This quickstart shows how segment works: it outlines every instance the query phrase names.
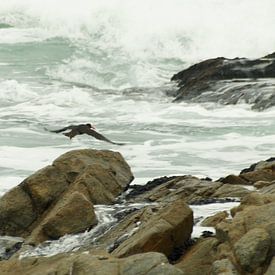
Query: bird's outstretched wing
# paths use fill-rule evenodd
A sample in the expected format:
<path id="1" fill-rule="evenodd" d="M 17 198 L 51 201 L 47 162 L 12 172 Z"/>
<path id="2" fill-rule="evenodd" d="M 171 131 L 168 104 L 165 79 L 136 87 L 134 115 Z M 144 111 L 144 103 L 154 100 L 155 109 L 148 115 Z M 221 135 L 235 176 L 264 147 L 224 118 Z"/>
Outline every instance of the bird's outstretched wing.
<path id="1" fill-rule="evenodd" d="M 123 143 L 117 143 L 110 140 L 101 134 L 96 131 L 92 129 L 90 129 L 86 131 L 86 134 L 90 135 L 99 140 L 105 141 L 113 144 L 120 145 L 126 145 Z"/>
<path id="2" fill-rule="evenodd" d="M 57 133 L 61 133 L 62 132 L 73 128 L 73 125 L 70 125 L 61 129 L 54 130 L 50 130 L 45 127 L 43 128 L 46 130 L 50 132 Z"/>

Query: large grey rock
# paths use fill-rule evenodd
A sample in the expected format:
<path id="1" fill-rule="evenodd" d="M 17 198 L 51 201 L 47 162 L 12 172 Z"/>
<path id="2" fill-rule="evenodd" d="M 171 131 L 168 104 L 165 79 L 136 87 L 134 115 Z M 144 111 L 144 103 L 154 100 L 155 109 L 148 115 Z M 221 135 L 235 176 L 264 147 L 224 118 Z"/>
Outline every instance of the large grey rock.
<path id="1" fill-rule="evenodd" d="M 223 260 L 218 260 L 213 263 L 212 266 L 212 271 L 211 275 L 239 275 L 239 273 L 235 267 L 229 259 L 221 259 Z"/>
<path id="2" fill-rule="evenodd" d="M 267 254 L 271 245 L 271 240 L 269 234 L 263 229 L 259 228 L 255 228 L 250 230 L 239 240 L 235 243 L 234 247 L 234 251 L 237 259 L 243 269 L 247 272 L 252 272 L 262 264 L 266 261 Z"/>
<path id="3" fill-rule="evenodd" d="M 186 252 L 178 261 L 175 266 L 180 269 L 186 274 L 194 275 L 211 274 L 212 264 L 217 258 L 217 249 L 218 243 L 217 239 L 213 238 L 208 238 L 199 241 Z"/>

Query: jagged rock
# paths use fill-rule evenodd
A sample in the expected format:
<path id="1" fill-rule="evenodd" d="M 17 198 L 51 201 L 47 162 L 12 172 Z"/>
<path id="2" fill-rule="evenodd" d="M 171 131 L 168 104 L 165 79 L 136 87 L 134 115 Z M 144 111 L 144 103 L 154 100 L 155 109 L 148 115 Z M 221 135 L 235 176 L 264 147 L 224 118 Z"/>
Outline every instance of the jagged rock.
<path id="1" fill-rule="evenodd" d="M 250 172 L 244 173 L 240 175 L 241 177 L 251 184 L 253 184 L 258 181 L 271 181 L 275 180 L 275 164 L 274 166 L 257 170 Z"/>
<path id="2" fill-rule="evenodd" d="M 250 194 L 246 196 L 241 199 L 241 204 L 235 208 L 231 209 L 231 211 L 230 211 L 232 216 L 235 216 L 237 212 L 243 211 L 248 206 L 262 206 L 266 204 L 273 203 L 271 202 L 275 201 L 275 196 L 271 194 L 263 194 L 256 192 L 251 192 Z"/>
<path id="3" fill-rule="evenodd" d="M 119 153 L 115 152 L 86 149 L 87 150 L 76 150 L 68 152 L 58 158 L 50 165 L 38 171 L 26 179 L 19 185 L 4 195 L 0 200 L 0 234 L 5 235 L 15 235 L 24 237 L 28 237 L 27 241 L 33 243 L 38 243 L 51 238 L 57 238 L 65 234 L 75 233 L 86 230 L 95 225 L 96 221 L 95 215 L 93 207 L 93 203 L 107 204 L 114 202 L 115 198 L 125 190 L 133 178 L 130 168 Z"/>
<path id="4" fill-rule="evenodd" d="M 264 161 L 260 161 L 251 165 L 250 167 L 244 169 L 239 173 L 241 174 L 254 171 L 258 170 L 272 167 L 275 163 L 275 158 L 273 157 L 270 158 Z"/>
<path id="5" fill-rule="evenodd" d="M 259 191 L 261 192 L 259 193 L 266 194 L 274 194 L 275 196 L 275 183 L 273 182 L 270 183 L 272 184 L 262 187 Z"/>
<path id="6" fill-rule="evenodd" d="M 240 206 L 231 211 L 233 218 L 232 220 L 225 220 L 216 225 L 216 237 L 220 243 L 218 246 L 217 251 L 218 259 L 230 259 L 232 263 L 240 272 L 240 274 L 263 274 L 271 260 L 271 259 L 275 252 L 275 224 L 274 220 L 275 210 L 275 195 L 269 195 L 253 192 L 242 199 Z"/>
<path id="7" fill-rule="evenodd" d="M 245 102 L 253 105 L 253 107 L 259 110 L 274 106 L 275 102 L 275 98 L 274 93 L 275 83 L 269 79 L 275 77 L 275 60 L 272 54 L 268 57 L 252 60 L 242 58 L 228 59 L 221 57 L 206 60 L 192 66 L 174 75 L 170 80 L 177 81 L 180 88 L 176 94 L 176 101 L 207 102 L 217 102 L 225 104 L 235 104 L 239 102 Z M 259 78 L 262 80 L 257 80 Z"/>
<path id="8" fill-rule="evenodd" d="M 217 255 L 216 254 L 216 249 L 218 245 L 217 239 L 212 237 L 198 241 L 194 246 L 192 246 L 190 250 L 185 253 L 182 257 L 175 265 L 176 267 L 180 269 L 186 274 L 198 275 L 205 274 L 210 274 L 212 268 L 212 264 L 216 259 Z"/>
<path id="9" fill-rule="evenodd" d="M 203 221 L 202 220 L 201 226 L 212 227 L 216 226 L 219 223 L 228 217 L 228 213 L 225 211 L 221 211 L 223 212 L 218 212 L 218 213 L 212 216 L 208 217 Z"/>
<path id="10" fill-rule="evenodd" d="M 233 244 L 239 239 L 248 231 L 254 228 L 257 228 L 260 223 L 261 228 L 265 228 L 272 220 L 272 218 L 275 214 L 275 203 L 270 203 L 260 206 L 252 206 L 244 208 L 244 210 L 236 213 L 234 217 L 233 222 L 228 221 L 224 221 L 220 223 L 216 226 L 216 237 L 222 241 L 228 241 Z"/>
<path id="11" fill-rule="evenodd" d="M 264 187 L 265 186 L 272 185 L 275 181 L 275 158 L 270 158 L 265 161 L 261 161 L 252 165 L 248 168 L 243 169 L 238 176 L 234 175 L 229 175 L 223 178 L 219 179 L 221 182 L 234 185 L 234 184 L 239 185 L 253 185 L 257 188 L 259 189 Z"/>
<path id="12" fill-rule="evenodd" d="M 140 254 L 121 259 L 114 258 L 107 254 L 95 252 L 84 251 L 82 252 L 67 254 L 60 254 L 55 256 L 49 257 L 24 258 L 20 260 L 15 259 L 10 261 L 0 262 L 0 267 L 1 275 L 8 275 L 19 274 L 24 275 L 43 274 L 47 275 L 54 274 L 67 274 L 82 275 L 86 274 L 103 275 L 129 275 L 138 274 L 155 275 L 153 274 L 165 275 L 169 274 L 174 275 L 180 275 L 184 273 L 177 268 L 169 264 L 167 258 L 162 254 L 154 252 Z"/>
<path id="13" fill-rule="evenodd" d="M 234 252 L 238 261 L 243 269 L 247 272 L 252 272 L 262 264 L 266 261 L 266 257 L 269 250 L 271 244 L 271 240 L 269 234 L 263 229 L 259 228 L 255 228 L 250 230 L 237 241 L 234 246 Z"/>
<path id="14" fill-rule="evenodd" d="M 211 275 L 238 275 L 239 273 L 235 267 L 229 259 L 221 259 L 223 260 L 218 260 L 213 263 L 212 267 L 212 271 Z"/>
<path id="15" fill-rule="evenodd" d="M 178 247 L 184 245 L 185 242 L 189 240 L 192 232 L 193 222 L 193 212 L 181 199 L 160 209 L 150 217 L 146 223 L 140 225 L 140 228 L 131 236 L 120 244 L 112 253 L 114 255 L 118 257 L 123 257 L 138 253 L 153 251 L 160 252 L 164 254 L 168 257 L 172 254 L 173 250 Z"/>

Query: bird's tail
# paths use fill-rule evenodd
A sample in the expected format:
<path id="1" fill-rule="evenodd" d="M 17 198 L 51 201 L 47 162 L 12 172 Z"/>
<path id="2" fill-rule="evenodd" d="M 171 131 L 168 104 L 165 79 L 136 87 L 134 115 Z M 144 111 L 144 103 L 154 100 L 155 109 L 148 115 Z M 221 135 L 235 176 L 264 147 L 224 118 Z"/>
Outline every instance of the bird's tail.
<path id="1" fill-rule="evenodd" d="M 111 142 L 113 144 L 123 146 L 121 145 L 126 145 L 126 143 L 123 143 Z"/>

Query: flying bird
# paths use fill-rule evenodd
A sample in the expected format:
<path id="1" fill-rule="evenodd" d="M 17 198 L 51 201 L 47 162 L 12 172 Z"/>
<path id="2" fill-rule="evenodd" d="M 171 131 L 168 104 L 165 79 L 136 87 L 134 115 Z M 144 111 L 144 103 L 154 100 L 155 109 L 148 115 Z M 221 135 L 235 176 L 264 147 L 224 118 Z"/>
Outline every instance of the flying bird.
<path id="1" fill-rule="evenodd" d="M 85 124 L 73 125 L 70 125 L 61 129 L 55 130 L 48 130 L 46 127 L 45 129 L 51 132 L 56 133 L 60 133 L 69 130 L 71 131 L 62 134 L 72 139 L 74 136 L 85 134 L 92 136 L 97 139 L 100 140 L 110 143 L 118 145 L 124 145 L 124 143 L 117 143 L 110 140 L 101 134 L 97 132 L 94 126 L 93 126 L 89 123 Z"/>

